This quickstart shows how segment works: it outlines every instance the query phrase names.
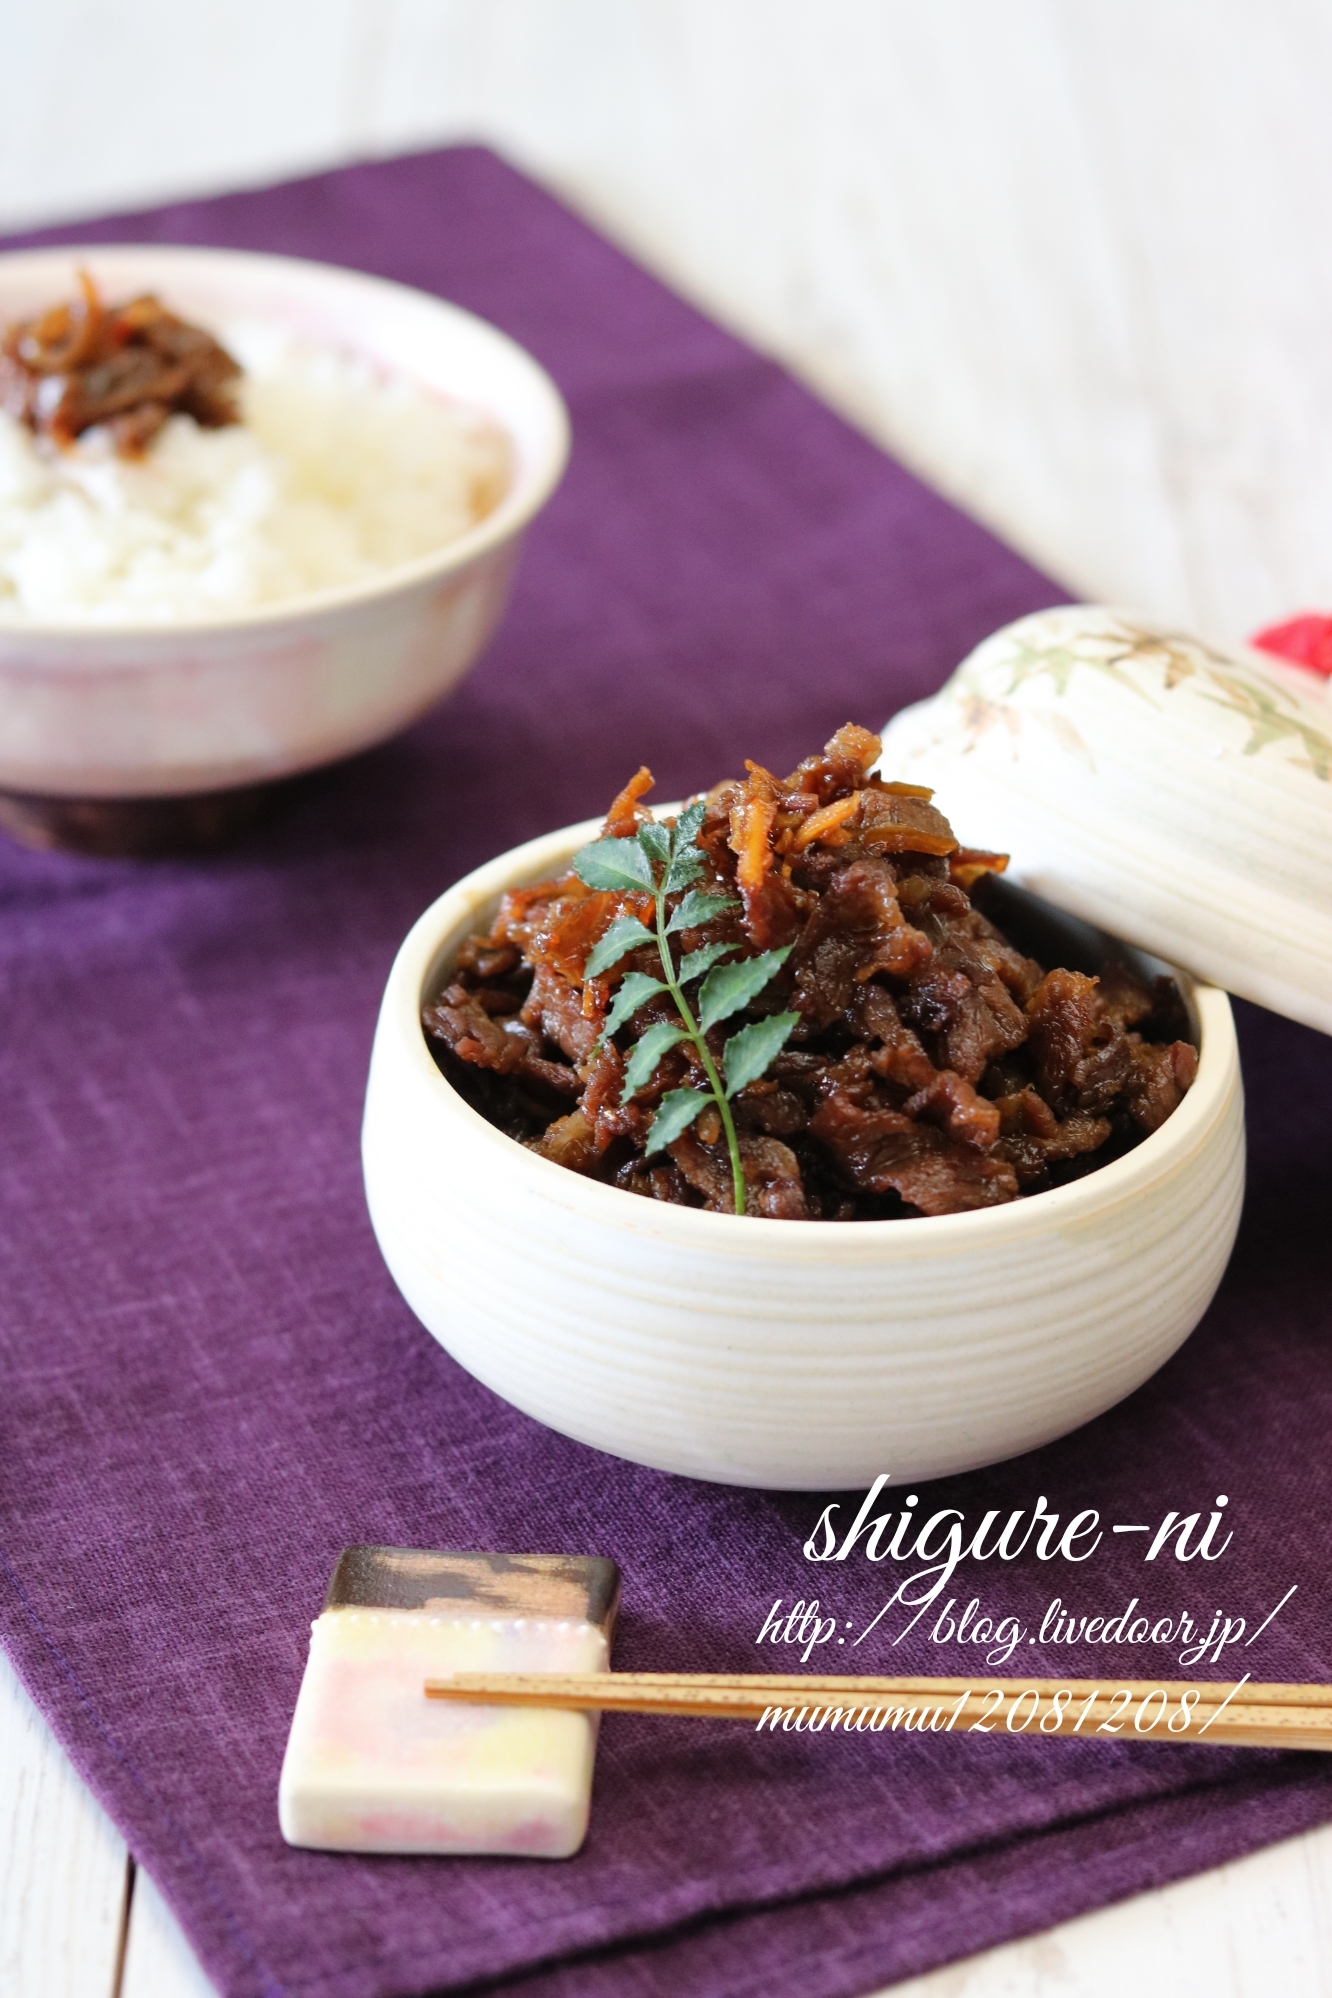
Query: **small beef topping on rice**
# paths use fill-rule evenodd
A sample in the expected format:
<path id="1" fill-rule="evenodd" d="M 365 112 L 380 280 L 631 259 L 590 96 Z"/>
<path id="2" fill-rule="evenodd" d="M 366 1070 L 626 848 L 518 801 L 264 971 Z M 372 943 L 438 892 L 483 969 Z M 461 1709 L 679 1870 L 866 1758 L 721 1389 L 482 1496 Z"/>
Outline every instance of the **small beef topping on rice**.
<path id="1" fill-rule="evenodd" d="M 79 272 L 79 298 L 53 307 L 32 320 L 11 323 L 0 336 L 0 408 L 33 432 L 65 448 L 89 428 L 105 426 L 121 456 L 139 456 L 173 413 L 186 414 L 204 428 L 219 428 L 239 421 L 233 388 L 241 373 L 240 365 L 209 333 L 180 319 L 149 294 L 116 306 L 105 306 L 89 273 Z"/>

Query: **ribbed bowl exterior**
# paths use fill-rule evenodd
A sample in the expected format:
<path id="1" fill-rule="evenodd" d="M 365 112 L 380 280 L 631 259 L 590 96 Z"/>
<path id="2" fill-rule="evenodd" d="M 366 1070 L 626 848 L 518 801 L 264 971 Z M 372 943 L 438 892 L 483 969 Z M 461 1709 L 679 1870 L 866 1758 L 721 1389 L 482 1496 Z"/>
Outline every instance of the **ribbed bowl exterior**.
<path id="1" fill-rule="evenodd" d="M 502 889 L 551 874 L 600 826 L 594 821 L 516 849 L 460 883 L 431 907 L 406 939 L 389 979 L 373 1048 L 362 1151 L 371 1220 L 390 1271 L 414 1313 L 459 1363 L 514 1405 L 565 1434 L 632 1461 L 727 1484 L 796 1489 L 855 1487 L 881 1473 L 915 1482 L 1003 1460 L 1068 1432 L 1123 1398 L 1165 1362 L 1197 1324 L 1221 1279 L 1238 1225 L 1245 1167 L 1242 1090 L 1230 1004 L 1218 989 L 1185 983 L 1200 1033 L 1199 1079 L 1168 1123 L 1124 1158 L 1068 1187 L 981 1213 L 894 1222 L 839 1225 L 760 1221 L 673 1208 L 591 1182 L 531 1154 L 495 1130 L 460 1100 L 434 1065 L 420 1025 L 420 1006 L 461 939 L 486 921 Z"/>

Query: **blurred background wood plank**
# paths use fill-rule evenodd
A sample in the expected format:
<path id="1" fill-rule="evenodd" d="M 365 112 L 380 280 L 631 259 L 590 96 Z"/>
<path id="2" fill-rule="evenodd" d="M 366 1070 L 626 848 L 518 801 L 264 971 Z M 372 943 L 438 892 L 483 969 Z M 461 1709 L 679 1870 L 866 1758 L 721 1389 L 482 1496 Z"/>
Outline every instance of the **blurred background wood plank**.
<path id="1" fill-rule="evenodd" d="M 890 1998 L 1118 1998 L 1135 1991 L 1152 1998 L 1256 1998 L 1260 1994 L 1281 1994 L 1281 1998 L 1332 1998 L 1332 1828 L 1323 1828 L 1216 1870 L 895 1986 Z"/>
<path id="2" fill-rule="evenodd" d="M 116 1998 L 214 1998 L 214 1988 L 201 1969 L 172 1914 L 151 1880 L 141 1871 L 137 1874 L 122 1985 Z"/>
<path id="3" fill-rule="evenodd" d="M 0 1991 L 7 1998 L 115 1998 L 125 1913 L 128 1869 L 125 1846 L 114 1827 L 79 1780 L 5 1658 L 0 1653 Z"/>

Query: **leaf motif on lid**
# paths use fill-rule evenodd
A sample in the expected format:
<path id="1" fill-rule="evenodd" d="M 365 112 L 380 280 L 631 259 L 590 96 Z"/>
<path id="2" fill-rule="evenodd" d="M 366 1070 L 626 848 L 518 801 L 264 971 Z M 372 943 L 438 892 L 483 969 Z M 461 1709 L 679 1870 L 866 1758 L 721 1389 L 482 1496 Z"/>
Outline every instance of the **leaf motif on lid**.
<path id="1" fill-rule="evenodd" d="M 1158 632 L 1110 619 L 1099 629 L 1084 632 L 1072 640 L 1013 637 L 1002 661 L 1009 677 L 1002 693 L 1010 697 L 1023 687 L 1044 678 L 1057 700 L 1067 697 L 1074 672 L 1081 669 L 1103 676 L 1159 710 L 1161 703 L 1129 668 L 1140 666 L 1160 670 L 1160 692 L 1168 695 L 1184 685 L 1198 698 L 1247 723 L 1250 733 L 1241 753 L 1252 757 L 1276 745 L 1302 749 L 1305 755 L 1286 759 L 1296 767 L 1307 769 L 1321 782 L 1332 783 L 1332 733 L 1312 718 L 1312 705 L 1278 680 L 1246 670 L 1244 665 L 1190 634 L 1170 631 Z M 1001 699 L 987 698 L 966 668 L 959 677 L 959 691 L 967 690 L 964 726 L 973 746 L 984 732 L 1000 721 L 1016 734 L 1016 712 Z M 1088 754 L 1080 736 L 1076 747 Z"/>

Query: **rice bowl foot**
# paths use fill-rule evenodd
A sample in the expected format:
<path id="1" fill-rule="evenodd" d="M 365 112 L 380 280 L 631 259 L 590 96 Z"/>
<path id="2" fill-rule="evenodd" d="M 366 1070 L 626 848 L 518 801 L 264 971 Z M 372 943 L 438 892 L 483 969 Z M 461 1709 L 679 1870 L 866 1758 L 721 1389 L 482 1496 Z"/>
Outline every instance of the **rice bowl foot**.
<path id="1" fill-rule="evenodd" d="M 76 798 L 0 791 L 0 829 L 17 843 L 33 850 L 57 850 L 104 858 L 159 858 L 221 850 L 245 836 L 283 807 L 305 781 L 305 775 L 223 790 L 180 796 L 125 798 Z"/>

